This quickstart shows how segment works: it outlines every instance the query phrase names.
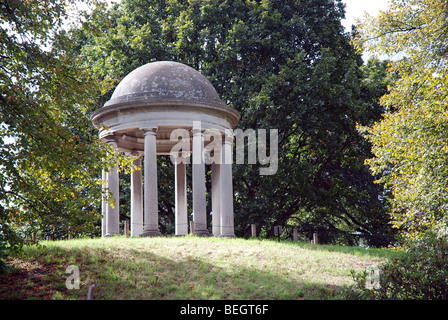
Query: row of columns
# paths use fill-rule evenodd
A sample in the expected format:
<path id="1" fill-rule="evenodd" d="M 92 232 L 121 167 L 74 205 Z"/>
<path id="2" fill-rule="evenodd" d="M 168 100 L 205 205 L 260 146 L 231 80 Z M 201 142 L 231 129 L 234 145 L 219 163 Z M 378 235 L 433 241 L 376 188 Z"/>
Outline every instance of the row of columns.
<path id="1" fill-rule="evenodd" d="M 131 236 L 160 236 L 158 221 L 158 194 L 156 144 L 156 128 L 144 129 L 144 190 L 142 190 L 142 170 L 135 170 L 131 175 Z M 212 235 L 217 236 L 234 237 L 233 198 L 232 175 L 232 156 L 233 136 L 226 135 L 222 142 L 222 147 L 214 149 L 214 159 L 222 159 L 217 163 L 213 162 L 211 166 L 212 172 Z M 207 224 L 206 193 L 204 151 L 204 139 L 202 130 L 193 129 L 192 174 L 193 214 L 195 235 L 209 235 Z M 119 234 L 119 182 L 118 167 L 114 167 L 108 172 L 103 172 L 104 193 L 108 187 L 114 198 L 114 202 L 109 204 L 103 196 L 102 211 L 103 215 L 102 236 L 110 236 Z M 187 193 L 186 180 L 186 158 L 177 156 L 175 166 L 175 235 L 188 235 Z M 142 158 L 137 158 L 133 164 L 142 169 Z M 109 140 L 112 145 L 117 149 L 117 141 Z"/>

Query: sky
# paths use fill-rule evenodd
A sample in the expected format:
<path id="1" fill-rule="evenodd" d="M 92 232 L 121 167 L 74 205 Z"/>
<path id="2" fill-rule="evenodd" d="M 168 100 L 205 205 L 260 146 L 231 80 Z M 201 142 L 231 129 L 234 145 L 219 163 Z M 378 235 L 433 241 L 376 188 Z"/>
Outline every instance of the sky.
<path id="1" fill-rule="evenodd" d="M 388 7 L 389 0 L 342 0 L 342 2 L 346 4 L 346 19 L 342 21 L 343 26 L 345 27 L 347 31 L 351 31 L 351 25 L 355 24 L 355 20 L 363 17 L 365 11 L 369 14 L 374 16 L 381 10 L 385 11 Z"/>
<path id="2" fill-rule="evenodd" d="M 346 4 L 346 18 L 341 21 L 347 32 L 351 32 L 351 26 L 356 23 L 356 19 L 360 19 L 367 13 L 372 16 L 376 16 L 380 10 L 385 11 L 388 9 L 389 4 L 389 0 L 342 0 L 342 2 Z M 367 61 L 371 56 L 371 54 L 363 51 L 362 56 L 362 60 Z M 379 59 L 395 59 L 392 57 L 378 56 Z"/>

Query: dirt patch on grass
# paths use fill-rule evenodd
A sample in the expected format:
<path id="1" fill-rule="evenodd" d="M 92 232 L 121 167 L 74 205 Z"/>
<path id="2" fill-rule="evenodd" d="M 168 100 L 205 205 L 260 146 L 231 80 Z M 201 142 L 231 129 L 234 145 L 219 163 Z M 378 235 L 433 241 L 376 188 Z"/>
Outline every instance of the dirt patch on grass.
<path id="1" fill-rule="evenodd" d="M 53 288 L 51 279 L 57 271 L 57 267 L 55 263 L 43 264 L 36 262 L 28 261 L 24 261 L 17 259 L 13 259 L 7 262 L 11 266 L 8 272 L 0 276 L 0 299 L 5 300 L 27 300 L 31 299 L 44 300 L 48 300 L 52 299 L 55 289 Z"/>

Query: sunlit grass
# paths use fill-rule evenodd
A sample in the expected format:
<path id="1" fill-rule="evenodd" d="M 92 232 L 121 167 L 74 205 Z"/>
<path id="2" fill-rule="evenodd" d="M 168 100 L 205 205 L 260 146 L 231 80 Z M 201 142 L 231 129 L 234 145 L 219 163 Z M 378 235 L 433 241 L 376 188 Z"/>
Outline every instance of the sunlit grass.
<path id="1" fill-rule="evenodd" d="M 47 277 L 48 285 L 53 291 L 53 298 L 62 299 L 85 299 L 89 285 L 95 284 L 94 295 L 95 299 L 314 299 L 327 298 L 343 286 L 351 283 L 350 270 L 361 270 L 372 265 L 377 265 L 393 254 L 384 249 L 367 249 L 350 247 L 313 245 L 302 243 L 284 242 L 250 239 L 205 238 L 188 236 L 184 237 L 135 238 L 118 237 L 97 239 L 79 239 L 67 241 L 54 241 L 42 242 L 40 246 L 27 246 L 23 255 L 15 258 L 17 266 L 24 261 L 45 265 L 52 265 L 54 272 Z M 68 276 L 64 270 L 70 265 L 78 266 L 80 273 L 80 289 L 67 290 L 65 283 Z"/>

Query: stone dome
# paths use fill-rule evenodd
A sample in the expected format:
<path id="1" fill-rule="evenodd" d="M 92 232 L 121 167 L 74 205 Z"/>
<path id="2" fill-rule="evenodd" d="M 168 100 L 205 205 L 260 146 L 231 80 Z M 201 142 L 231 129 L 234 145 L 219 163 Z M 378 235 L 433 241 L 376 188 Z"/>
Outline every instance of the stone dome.
<path id="1" fill-rule="evenodd" d="M 111 98 L 104 106 L 145 102 L 150 102 L 160 100 L 183 101 L 180 103 L 191 102 L 200 102 L 215 105 L 225 105 L 208 79 L 199 72 L 192 68 L 182 63 L 167 61 L 160 61 L 146 64 L 130 72 L 127 76 L 123 78 L 116 88 Z M 177 103 L 172 104 L 177 105 Z"/>
<path id="2" fill-rule="evenodd" d="M 110 99 L 105 105 L 92 113 L 91 119 L 95 127 L 99 129 L 99 136 L 102 141 L 116 141 L 118 150 L 126 152 L 139 152 L 143 150 L 144 132 L 150 128 L 155 128 L 157 132 L 157 154 L 168 154 L 177 140 L 171 140 L 171 132 L 176 129 L 185 129 L 191 131 L 198 123 L 203 131 L 209 129 L 223 133 L 235 127 L 240 119 L 240 113 L 221 100 L 213 86 L 208 79 L 199 72 L 188 66 L 177 62 L 161 61 L 146 64 L 134 70 L 121 80 Z"/>

